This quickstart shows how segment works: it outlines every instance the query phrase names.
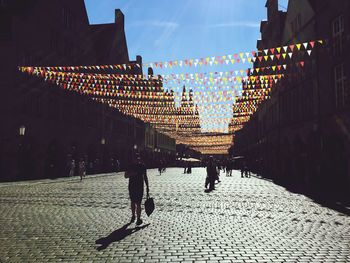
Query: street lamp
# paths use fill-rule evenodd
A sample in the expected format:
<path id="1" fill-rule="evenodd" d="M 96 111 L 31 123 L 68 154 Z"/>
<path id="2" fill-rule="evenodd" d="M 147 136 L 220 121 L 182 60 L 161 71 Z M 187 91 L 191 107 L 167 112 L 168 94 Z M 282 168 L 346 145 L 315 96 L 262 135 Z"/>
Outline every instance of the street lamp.
<path id="1" fill-rule="evenodd" d="M 103 136 L 101 139 L 101 145 L 105 145 L 106 144 L 106 140 Z"/>
<path id="2" fill-rule="evenodd" d="M 134 144 L 134 150 L 137 150 L 137 146 L 138 145 Z"/>
<path id="3" fill-rule="evenodd" d="M 19 134 L 20 136 L 24 136 L 25 134 L 25 129 L 26 129 L 24 125 L 22 125 L 19 129 Z"/>

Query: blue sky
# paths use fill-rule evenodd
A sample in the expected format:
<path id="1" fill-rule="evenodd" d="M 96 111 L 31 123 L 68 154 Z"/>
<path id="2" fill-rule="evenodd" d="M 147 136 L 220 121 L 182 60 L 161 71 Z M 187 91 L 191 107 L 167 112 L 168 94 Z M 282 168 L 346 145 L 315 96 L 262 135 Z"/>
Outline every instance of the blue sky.
<path id="1" fill-rule="evenodd" d="M 114 21 L 114 9 L 120 8 L 125 16 L 125 27 L 130 59 L 134 59 L 136 55 L 142 55 L 144 62 L 172 60 L 193 57 L 203 57 L 254 50 L 256 46 L 256 41 L 259 37 L 259 25 L 261 20 L 266 18 L 265 0 L 85 0 L 90 23 L 94 24 L 105 23 L 110 23 Z M 280 6 L 287 7 L 287 0 L 280 0 Z"/>
<path id="2" fill-rule="evenodd" d="M 200 58 L 225 55 L 256 50 L 256 42 L 260 37 L 260 21 L 266 19 L 267 15 L 265 6 L 266 0 L 85 0 L 90 23 L 93 24 L 114 23 L 114 9 L 121 9 L 125 16 L 125 28 L 130 60 L 134 60 L 137 55 L 142 55 L 144 63 L 160 61 L 168 61 L 192 58 Z M 155 74 L 184 73 L 200 73 L 218 71 L 228 71 L 240 69 L 247 69 L 250 65 L 246 63 L 235 66 L 211 66 L 192 68 L 181 68 L 177 67 L 165 70 L 155 69 Z M 220 117 L 232 117 L 232 101 L 225 104 L 220 113 Z M 288 0 L 279 0 L 280 10 L 287 9 Z M 176 91 L 179 99 L 182 84 L 176 87 L 171 87 Z M 207 115 L 210 110 L 202 109 L 203 115 Z M 195 97 L 195 101 L 200 101 L 204 97 Z M 222 127 L 227 131 L 227 122 Z M 214 119 L 218 117 L 214 115 Z"/>

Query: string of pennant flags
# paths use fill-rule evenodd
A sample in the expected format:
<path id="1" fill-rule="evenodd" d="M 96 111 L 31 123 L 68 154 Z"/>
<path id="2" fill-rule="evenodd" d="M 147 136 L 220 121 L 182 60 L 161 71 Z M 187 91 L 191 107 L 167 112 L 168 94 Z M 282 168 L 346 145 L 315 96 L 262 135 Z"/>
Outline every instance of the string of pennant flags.
<path id="1" fill-rule="evenodd" d="M 168 74 L 162 74 L 157 76 L 144 74 L 106 74 L 86 73 L 82 73 L 59 71 L 47 70 L 46 68 L 40 67 L 23 66 L 19 67 L 20 71 L 28 73 L 32 75 L 43 75 L 51 77 L 52 76 L 63 76 L 80 78 L 87 79 L 103 79 L 111 81 L 116 80 L 121 80 L 126 79 L 134 81 L 150 81 L 156 83 L 167 81 L 176 80 L 193 80 L 201 78 L 204 76 L 209 76 L 212 78 L 216 76 L 237 76 L 247 77 L 246 74 L 256 74 L 263 73 L 269 71 L 277 72 L 282 71 L 287 69 L 288 64 L 276 64 L 276 65 L 261 67 L 257 67 L 249 69 L 242 69 L 238 70 L 213 72 L 203 73 L 190 73 Z M 291 64 L 303 67 L 305 62 L 302 60 Z"/>
<path id="2" fill-rule="evenodd" d="M 302 60 L 296 63 L 288 64 L 278 64 L 271 66 L 251 68 L 252 69 L 246 69 L 227 71 L 222 71 L 199 73 L 191 73 L 169 74 L 157 75 L 157 76 L 142 74 L 108 74 L 86 73 L 82 73 L 59 71 L 54 71 L 46 70 L 40 67 L 18 67 L 21 72 L 43 77 L 53 78 L 54 77 L 65 77 L 78 78 L 91 81 L 96 80 L 106 81 L 107 82 L 128 80 L 131 81 L 138 81 L 157 84 L 173 80 L 193 80 L 209 78 L 228 77 L 240 77 L 249 78 L 248 74 L 262 74 L 263 76 L 272 75 L 281 75 L 277 73 L 275 74 L 263 74 L 264 72 L 269 71 L 277 72 L 286 70 L 288 65 L 295 65 L 303 67 L 305 62 Z"/>
<path id="3" fill-rule="evenodd" d="M 272 88 L 289 73 L 287 69 L 295 67 L 304 68 L 306 56 L 310 57 L 316 45 L 323 45 L 323 39 L 261 50 L 193 59 L 188 59 L 138 64 L 134 62 L 116 65 L 80 66 L 58 66 L 50 67 L 22 66 L 18 69 L 24 73 L 39 77 L 66 90 L 89 96 L 93 99 L 117 109 L 126 115 L 133 116 L 151 124 L 156 128 L 174 138 L 180 143 L 184 142 L 203 153 L 213 151 L 219 152 L 226 151 L 232 143 L 232 134 L 243 127 L 257 109 L 262 101 L 269 99 Z M 193 67 L 255 63 L 253 68 L 223 71 L 196 73 L 178 73 L 154 75 L 138 74 L 129 74 L 133 71 L 140 72 L 142 67 L 151 67 L 159 69 L 181 67 Z M 209 132 L 221 134 L 218 138 L 202 135 L 206 128 Z M 186 83 L 187 93 L 181 93 L 183 83 Z M 224 141 L 220 141 L 223 136 L 227 136 Z"/>
<path id="4" fill-rule="evenodd" d="M 88 66 L 84 65 L 78 66 L 59 66 L 37 67 L 38 68 L 54 71 L 70 71 L 93 70 L 125 70 L 139 69 L 143 66 L 147 68 L 149 67 L 156 68 L 190 67 L 221 65 L 225 64 L 246 63 L 246 62 L 251 63 L 257 60 L 261 61 L 265 60 L 265 61 L 278 59 L 292 57 L 293 52 L 305 50 L 310 56 L 312 51 L 316 44 L 323 44 L 325 40 L 315 40 L 306 42 L 293 44 L 256 51 L 244 52 L 229 54 L 218 56 L 210 56 L 199 58 L 188 58 L 180 60 L 150 62 L 141 64 L 134 62 L 110 65 L 94 65 Z"/>

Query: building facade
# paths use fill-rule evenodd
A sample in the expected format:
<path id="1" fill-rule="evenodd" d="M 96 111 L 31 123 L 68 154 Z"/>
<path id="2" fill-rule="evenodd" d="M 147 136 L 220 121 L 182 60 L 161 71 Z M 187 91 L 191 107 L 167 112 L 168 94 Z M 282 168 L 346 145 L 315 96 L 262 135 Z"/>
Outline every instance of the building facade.
<path id="1" fill-rule="evenodd" d="M 83 0 L 74 1 L 64 0 L 54 0 L 50 1 L 38 0 L 23 1 L 19 0 L 2 0 L 0 4 L 0 88 L 2 95 L 0 99 L 0 176 L 0 180 L 12 180 L 46 178 L 52 178 L 68 175 L 70 160 L 85 160 L 88 173 L 96 173 L 114 171 L 117 158 L 125 168 L 135 152 L 135 144 L 142 152 L 145 147 L 145 123 L 135 118 L 127 116 L 112 108 L 77 93 L 73 93 L 32 76 L 28 76 L 18 71 L 18 66 L 65 66 L 125 64 L 130 63 L 124 29 L 124 14 L 119 10 L 115 10 L 115 23 L 90 26 Z M 142 67 L 135 72 L 131 69 L 127 74 L 142 74 Z M 136 61 L 142 60 L 139 56 Z"/>
<path id="2" fill-rule="evenodd" d="M 278 11 L 278 0 L 268 0 L 266 5 L 268 12 L 268 20 L 261 23 L 261 39 L 257 43 L 257 48 L 261 50 L 311 41 L 315 41 L 315 47 L 309 57 L 304 53 L 295 56 L 287 63 L 294 64 L 304 61 L 303 67 L 291 66 L 285 73 L 285 77 L 272 87 L 271 98 L 261 103 L 257 111 L 245 125 L 242 130 L 235 133 L 235 144 L 233 150 L 234 154 L 245 156 L 249 167 L 258 173 L 299 189 L 303 189 L 326 192 L 335 197 L 341 193 L 346 193 L 350 188 L 350 109 L 349 96 L 350 88 L 348 79 L 350 75 L 349 54 L 349 42 L 350 22 L 349 18 L 350 2 L 345 0 L 327 1 L 307 1 L 289 0 L 287 12 Z M 254 67 L 258 67 L 262 64 L 255 63 Z"/>

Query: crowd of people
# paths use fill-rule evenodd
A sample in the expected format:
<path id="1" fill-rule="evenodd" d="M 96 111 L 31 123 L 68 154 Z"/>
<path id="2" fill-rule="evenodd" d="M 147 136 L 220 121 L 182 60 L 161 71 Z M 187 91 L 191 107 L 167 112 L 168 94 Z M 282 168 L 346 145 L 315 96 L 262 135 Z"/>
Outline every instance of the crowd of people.
<path id="1" fill-rule="evenodd" d="M 149 197 L 149 184 L 147 174 L 147 168 L 139 155 L 136 155 L 130 165 L 126 169 L 125 174 L 125 178 L 128 178 L 129 182 L 128 184 L 129 196 L 131 204 L 131 217 L 130 224 L 136 220 L 136 225 L 142 225 L 141 212 L 141 204 L 144 193 L 144 185 L 146 185 L 147 195 Z M 210 192 L 215 190 L 215 185 L 220 182 L 220 172 L 223 171 L 228 177 L 232 176 L 232 170 L 237 168 L 233 159 L 228 158 L 225 160 L 215 160 L 211 155 L 207 160 L 202 162 L 200 165 L 206 167 L 205 192 Z M 87 166 L 85 161 L 82 157 L 77 163 L 73 158 L 69 163 L 68 173 L 70 177 L 77 175 L 79 176 L 81 181 L 86 177 Z M 158 164 L 159 175 L 166 171 L 167 166 L 168 166 L 166 161 L 161 159 Z M 241 163 L 241 177 L 250 177 L 250 172 L 245 164 Z M 183 163 L 184 169 L 184 174 L 192 174 L 192 162 L 187 162 Z M 115 168 L 114 172 L 120 172 L 120 165 L 119 160 L 114 160 Z"/>

